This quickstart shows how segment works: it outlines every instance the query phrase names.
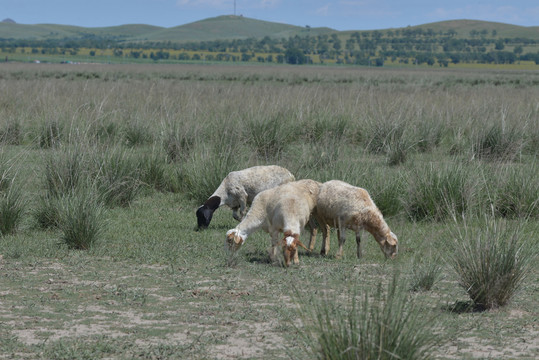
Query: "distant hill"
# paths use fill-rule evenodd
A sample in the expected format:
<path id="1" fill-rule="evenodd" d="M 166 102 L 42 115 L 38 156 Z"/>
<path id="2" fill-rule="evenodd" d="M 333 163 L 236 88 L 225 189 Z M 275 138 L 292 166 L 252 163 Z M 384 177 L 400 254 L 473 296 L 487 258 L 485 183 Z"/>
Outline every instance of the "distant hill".
<path id="1" fill-rule="evenodd" d="M 411 28 L 416 28 L 431 29 L 435 31 L 441 31 L 446 32 L 449 30 L 453 30 L 457 32 L 457 37 L 470 37 L 470 33 L 473 31 L 480 32 L 486 30 L 488 33 L 488 37 L 492 37 L 492 31 L 496 32 L 496 37 L 508 38 L 521 37 L 539 40 L 539 26 L 531 27 L 526 27 L 502 23 L 462 19 L 464 20 L 451 20 L 425 24 L 413 27 Z"/>
<path id="2" fill-rule="evenodd" d="M 161 30 L 137 37 L 140 40 L 165 41 L 176 41 L 180 42 L 193 41 L 228 40 L 235 39 L 260 38 L 267 36 L 271 38 L 287 38 L 290 36 L 311 34 L 315 36 L 324 33 L 332 33 L 337 31 L 329 28 L 308 28 L 279 23 L 265 21 L 248 18 L 241 16 L 228 15 L 211 18 L 171 28 Z"/>
<path id="3" fill-rule="evenodd" d="M 44 24 L 29 25 L 16 23 L 8 18 L 0 23 L 0 39 L 31 40 L 80 39 L 91 37 L 110 38 L 119 41 L 133 42 L 148 41 L 195 42 L 217 40 L 225 40 L 268 37 L 273 38 L 286 38 L 296 35 L 300 36 L 326 34 L 348 34 L 355 31 L 340 32 L 329 28 L 311 28 L 254 19 L 241 16 L 226 15 L 202 20 L 187 24 L 170 28 L 138 24 L 93 28 L 66 25 Z M 437 32 L 442 31 L 454 30 L 459 38 L 469 37 L 472 31 L 487 33 L 487 37 L 493 37 L 493 30 L 496 37 L 519 37 L 539 40 L 539 27 L 525 27 L 509 24 L 471 20 L 451 20 L 408 27 L 414 29 L 421 28 L 425 30 L 431 29 Z M 380 29 L 381 32 L 398 29 Z"/>
<path id="4" fill-rule="evenodd" d="M 7 18 L 1 21 L 4 23 L 16 23 L 15 21 L 9 18 Z"/>

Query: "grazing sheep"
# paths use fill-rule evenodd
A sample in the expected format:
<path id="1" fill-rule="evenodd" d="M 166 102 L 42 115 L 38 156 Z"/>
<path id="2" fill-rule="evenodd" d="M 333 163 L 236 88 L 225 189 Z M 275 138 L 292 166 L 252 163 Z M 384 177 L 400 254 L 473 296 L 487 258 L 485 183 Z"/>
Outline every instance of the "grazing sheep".
<path id="1" fill-rule="evenodd" d="M 380 211 L 374 203 L 366 190 L 338 180 L 331 180 L 321 185 L 317 203 L 315 215 L 317 220 L 322 228 L 324 241 L 322 247 L 321 254 L 324 255 L 329 252 L 329 226 L 337 228 L 339 243 L 339 247 L 336 257 L 338 258 L 342 257 L 343 251 L 343 245 L 346 238 L 345 233 L 346 229 L 353 230 L 356 234 L 357 250 L 357 257 L 361 259 L 360 234 L 360 230 L 364 229 L 373 235 L 375 239 L 379 244 L 386 257 L 394 258 L 397 254 L 398 250 L 398 240 L 396 235 L 391 232 Z M 310 243 L 310 249 L 314 248 L 314 241 Z"/>
<path id="2" fill-rule="evenodd" d="M 232 209 L 234 219 L 241 221 L 245 213 L 247 205 L 251 204 L 255 196 L 260 192 L 295 180 L 294 176 L 285 168 L 278 166 L 256 166 L 242 170 L 230 172 L 215 191 L 204 204 L 199 207 L 196 212 L 198 228 L 207 228 L 209 225 L 215 210 L 221 206 L 226 205 Z"/>
<path id="3" fill-rule="evenodd" d="M 256 196 L 249 211 L 245 217 L 235 228 L 228 231 L 226 235 L 226 246 L 232 253 L 238 250 L 250 234 L 261 228 L 271 235 L 272 245 L 269 252 L 272 261 L 276 263 L 279 246 L 282 248 L 286 267 L 290 264 L 291 258 L 295 264 L 299 263 L 297 252 L 297 245 L 308 250 L 299 239 L 301 231 L 311 218 L 311 214 L 316 205 L 320 185 L 317 181 L 305 179 L 284 184 L 277 187 L 263 191 Z M 284 237 L 280 240 L 278 234 L 282 232 Z M 311 223 L 311 232 L 315 229 Z"/>

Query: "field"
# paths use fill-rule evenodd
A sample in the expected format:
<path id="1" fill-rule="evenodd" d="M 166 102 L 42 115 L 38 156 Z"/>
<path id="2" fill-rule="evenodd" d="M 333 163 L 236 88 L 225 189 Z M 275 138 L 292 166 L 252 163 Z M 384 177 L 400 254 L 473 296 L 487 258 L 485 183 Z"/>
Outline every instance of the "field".
<path id="1" fill-rule="evenodd" d="M 70 65 L 5 63 L 0 66 L 0 358 L 51 359 L 113 359 L 218 358 L 303 359 L 322 358 L 314 312 L 339 312 L 355 299 L 374 299 L 396 280 L 398 290 L 413 306 L 404 310 L 418 316 L 413 324 L 433 335 L 425 357 L 438 359 L 495 358 L 533 359 L 539 357 L 539 266 L 537 260 L 539 241 L 539 71 L 448 69 L 370 69 L 353 67 L 213 65 Z M 358 261 L 353 233 L 349 231 L 343 259 L 336 259 L 337 235 L 332 231 L 331 251 L 327 257 L 319 256 L 320 234 L 313 254 L 300 250 L 300 265 L 285 268 L 270 263 L 266 250 L 270 237 L 261 231 L 252 235 L 231 262 L 224 249 L 225 232 L 237 224 L 228 208 L 218 209 L 208 230 L 196 231 L 195 209 L 209 196 L 228 172 L 260 164 L 277 164 L 288 168 L 296 177 L 320 180 L 340 179 L 367 189 L 400 240 L 397 259 L 386 260 L 372 236 L 365 231 L 362 237 L 363 258 Z M 525 260 L 522 280 L 506 304 L 487 309 L 472 302 L 456 268 L 455 254 L 477 239 L 517 244 L 516 258 Z M 434 285 L 424 289 L 415 285 L 430 270 Z"/>

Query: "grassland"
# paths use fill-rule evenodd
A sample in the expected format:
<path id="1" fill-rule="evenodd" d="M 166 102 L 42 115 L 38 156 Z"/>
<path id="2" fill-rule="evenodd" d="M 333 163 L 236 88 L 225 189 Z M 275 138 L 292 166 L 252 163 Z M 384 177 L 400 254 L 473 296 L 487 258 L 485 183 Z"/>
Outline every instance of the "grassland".
<path id="1" fill-rule="evenodd" d="M 489 223 L 501 228 L 515 228 L 516 239 L 537 261 L 539 214 L 539 74 L 535 71 L 328 68 L 324 67 L 160 65 L 100 65 L 2 64 L 0 68 L 0 192 L 3 202 L 15 197 L 24 211 L 13 227 L 0 236 L 0 358 L 58 359 L 131 358 L 212 358 L 311 359 L 318 351 L 304 335 L 309 334 L 308 308 L 315 303 L 335 310 L 344 307 L 350 293 L 373 294 L 397 274 L 403 289 L 413 288 L 421 269 L 430 268 L 436 278 L 429 290 L 404 292 L 423 312 L 423 324 L 432 323 L 437 345 L 429 349 L 432 359 L 504 358 L 538 358 L 539 267 L 536 260 L 528 267 L 522 284 L 506 306 L 477 312 L 454 272 L 450 250 L 467 234 L 488 235 Z M 332 234 L 331 250 L 328 257 L 300 252 L 300 265 L 286 269 L 270 264 L 266 251 L 270 237 L 262 232 L 254 234 L 240 250 L 235 266 L 228 266 L 223 244 L 225 232 L 236 225 L 228 209 L 217 210 L 209 230 L 195 232 L 195 211 L 229 171 L 259 164 L 278 164 L 288 168 L 299 178 L 340 179 L 368 189 L 399 239 L 399 257 L 387 261 L 371 235 L 363 235 L 363 259 L 356 259 L 352 233 L 345 245 L 344 260 L 335 260 L 336 234 Z M 68 222 L 55 220 L 54 203 L 69 204 L 74 197 L 99 208 L 97 237 L 82 251 L 66 240 Z M 100 204 L 78 192 L 85 189 L 100 196 Z"/>

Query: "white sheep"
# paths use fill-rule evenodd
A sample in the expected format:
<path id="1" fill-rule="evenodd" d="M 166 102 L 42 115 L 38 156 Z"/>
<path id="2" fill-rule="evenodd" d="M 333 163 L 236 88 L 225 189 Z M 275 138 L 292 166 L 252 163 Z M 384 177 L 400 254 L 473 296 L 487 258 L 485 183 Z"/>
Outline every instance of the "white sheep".
<path id="1" fill-rule="evenodd" d="M 270 234 L 272 243 L 269 253 L 272 261 L 276 263 L 279 248 L 282 248 L 286 267 L 290 264 L 291 258 L 295 264 L 299 263 L 297 252 L 297 245 L 308 250 L 299 239 L 301 231 L 310 219 L 311 214 L 316 205 L 320 182 L 306 179 L 284 184 L 277 187 L 263 191 L 256 196 L 250 209 L 243 220 L 233 229 L 229 230 L 226 235 L 226 246 L 231 253 L 237 251 L 249 235 L 261 228 Z M 279 241 L 279 233 L 283 233 L 284 237 Z M 313 236 L 314 226 L 311 226 L 311 236 Z"/>
<path id="2" fill-rule="evenodd" d="M 398 251 L 398 240 L 385 221 L 380 211 L 374 203 L 366 190 L 338 180 L 331 180 L 321 185 L 316 208 L 315 216 L 323 231 L 323 242 L 321 254 L 325 256 L 329 251 L 329 227 L 337 228 L 339 247 L 336 258 L 342 257 L 344 243 L 346 238 L 345 233 L 346 229 L 352 230 L 356 233 L 357 251 L 357 257 L 361 259 L 360 232 L 363 229 L 371 233 L 379 244 L 386 257 L 394 258 Z M 309 247 L 311 251 L 314 246 L 314 238 Z"/>
<path id="3" fill-rule="evenodd" d="M 260 192 L 295 180 L 294 176 L 286 169 L 279 166 L 272 165 L 270 166 L 256 166 L 242 170 L 230 172 L 224 179 L 219 186 L 206 202 L 197 209 L 196 214 L 199 229 L 208 227 L 212 218 L 214 211 L 221 206 L 226 205 L 232 209 L 234 219 L 241 221 L 246 211 L 247 206 L 250 205 L 256 195 Z"/>

